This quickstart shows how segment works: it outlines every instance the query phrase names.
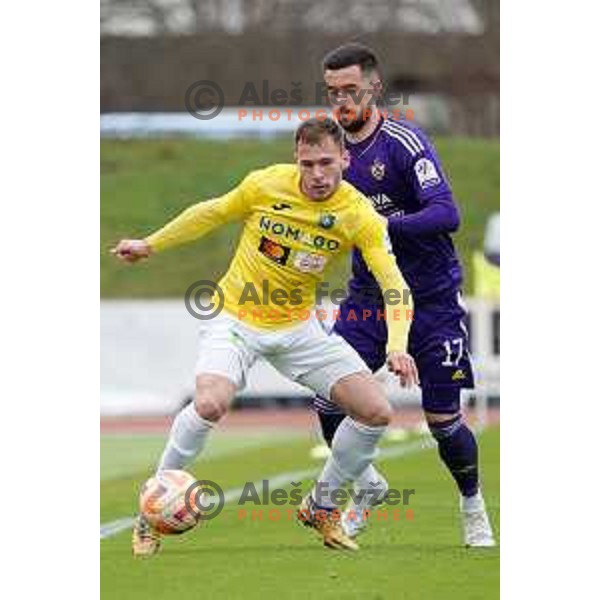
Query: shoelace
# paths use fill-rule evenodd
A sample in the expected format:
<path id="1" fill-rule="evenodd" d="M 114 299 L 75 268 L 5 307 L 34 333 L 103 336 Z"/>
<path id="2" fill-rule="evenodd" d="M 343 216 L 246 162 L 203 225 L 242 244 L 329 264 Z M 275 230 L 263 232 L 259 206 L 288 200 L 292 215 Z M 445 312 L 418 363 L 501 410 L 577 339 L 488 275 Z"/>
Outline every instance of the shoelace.
<path id="1" fill-rule="evenodd" d="M 306 507 L 308 511 L 308 521 L 313 523 L 318 521 L 322 521 L 329 520 L 334 509 L 328 509 L 325 507 L 321 507 L 316 504 L 313 498 L 310 495 L 307 500 L 307 504 Z M 324 511 L 326 514 L 326 520 L 321 516 Z M 316 515 L 320 511 L 320 517 L 318 520 Z"/>

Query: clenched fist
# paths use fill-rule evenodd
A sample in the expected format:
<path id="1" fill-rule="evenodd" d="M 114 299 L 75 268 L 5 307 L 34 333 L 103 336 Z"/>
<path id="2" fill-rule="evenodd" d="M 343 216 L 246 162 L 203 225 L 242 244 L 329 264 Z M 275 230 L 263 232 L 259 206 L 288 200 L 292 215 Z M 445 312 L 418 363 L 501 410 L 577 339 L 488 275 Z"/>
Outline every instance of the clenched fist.
<path id="1" fill-rule="evenodd" d="M 122 240 L 110 251 L 120 260 L 130 263 L 134 263 L 142 259 L 148 258 L 152 252 L 150 245 L 144 240 Z"/>

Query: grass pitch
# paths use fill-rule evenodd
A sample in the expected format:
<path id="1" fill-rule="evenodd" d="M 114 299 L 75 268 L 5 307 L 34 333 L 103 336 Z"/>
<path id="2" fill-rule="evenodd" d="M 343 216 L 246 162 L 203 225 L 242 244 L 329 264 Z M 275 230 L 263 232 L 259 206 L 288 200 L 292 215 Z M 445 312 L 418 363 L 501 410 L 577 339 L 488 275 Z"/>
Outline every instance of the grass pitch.
<path id="1" fill-rule="evenodd" d="M 462 547 L 456 490 L 450 477 L 443 468 L 434 449 L 426 449 L 402 456 L 382 459 L 380 466 L 394 488 L 415 488 L 410 500 L 415 520 L 392 521 L 391 506 L 386 521 L 375 522 L 359 540 L 361 550 L 354 555 L 324 549 L 313 532 L 287 520 L 286 510 L 293 506 L 244 506 L 263 511 L 263 520 L 239 519 L 237 505 L 229 503 L 217 518 L 181 536 L 166 538 L 160 555 L 150 559 L 134 560 L 130 553 L 130 533 L 126 531 L 101 541 L 101 589 L 103 598 L 135 599 L 222 598 L 230 599 L 279 598 L 443 599 L 478 600 L 499 597 L 499 549 L 468 550 Z M 211 452 L 188 469 L 197 477 L 216 481 L 226 490 L 242 486 L 246 482 L 308 468 L 318 469 L 322 463 L 308 457 L 312 443 L 308 435 L 285 437 L 263 436 L 259 443 L 256 436 L 227 437 L 219 442 L 217 432 Z M 150 474 L 164 437 L 113 438 L 102 438 L 101 523 L 131 515 L 135 510 L 138 486 Z M 499 529 L 499 428 L 492 428 L 480 435 L 481 460 L 487 505 L 496 533 Z M 272 508 L 281 509 L 281 520 L 274 522 L 266 517 Z M 122 466 L 123 452 L 136 457 Z"/>

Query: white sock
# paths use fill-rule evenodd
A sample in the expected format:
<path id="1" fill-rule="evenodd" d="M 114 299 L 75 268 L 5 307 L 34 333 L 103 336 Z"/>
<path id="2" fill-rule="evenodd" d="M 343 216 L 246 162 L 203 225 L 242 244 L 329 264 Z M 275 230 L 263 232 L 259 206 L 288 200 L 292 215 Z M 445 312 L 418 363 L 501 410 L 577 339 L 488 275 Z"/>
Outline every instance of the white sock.
<path id="1" fill-rule="evenodd" d="M 330 508 L 337 505 L 331 500 L 331 495 L 335 490 L 340 489 L 349 481 L 353 481 L 359 477 L 371 463 L 375 457 L 377 443 L 385 430 L 385 426 L 371 426 L 359 423 L 350 417 L 346 417 L 339 426 L 332 441 L 332 451 L 312 492 L 312 497 L 317 505 Z"/>
<path id="2" fill-rule="evenodd" d="M 479 512 L 485 509 L 485 503 L 482 495 L 479 489 L 475 495 L 468 497 L 461 496 L 461 508 L 462 512 Z"/>
<path id="3" fill-rule="evenodd" d="M 357 495 L 354 503 L 356 508 L 364 508 L 371 506 L 377 502 L 382 500 L 389 488 L 389 486 L 384 476 L 371 464 L 367 467 L 355 481 L 354 486 L 354 490 Z"/>
<path id="4" fill-rule="evenodd" d="M 169 438 L 158 465 L 158 470 L 173 469 L 180 469 L 198 454 L 204 448 L 208 435 L 214 424 L 198 416 L 193 402 L 181 410 L 174 420 L 171 428 Z"/>

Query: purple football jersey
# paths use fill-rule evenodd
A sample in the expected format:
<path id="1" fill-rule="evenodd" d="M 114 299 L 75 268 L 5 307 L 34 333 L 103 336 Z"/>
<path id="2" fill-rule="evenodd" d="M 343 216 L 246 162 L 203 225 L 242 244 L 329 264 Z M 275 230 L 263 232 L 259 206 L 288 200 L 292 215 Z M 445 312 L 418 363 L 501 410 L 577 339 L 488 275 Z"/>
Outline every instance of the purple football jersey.
<path id="1" fill-rule="evenodd" d="M 370 137 L 358 143 L 345 143 L 352 159 L 344 178 L 370 199 L 379 214 L 387 218 L 391 244 L 399 266 L 416 302 L 427 300 L 441 293 L 459 289 L 462 282 L 461 266 L 449 232 L 457 230 L 459 223 L 459 214 L 448 183 L 434 149 L 425 135 L 411 121 L 397 121 L 381 117 L 377 128 Z M 352 261 L 352 276 L 349 286 L 350 295 L 359 301 L 366 294 L 375 298 L 380 292 L 377 284 L 359 252 L 355 248 Z"/>

